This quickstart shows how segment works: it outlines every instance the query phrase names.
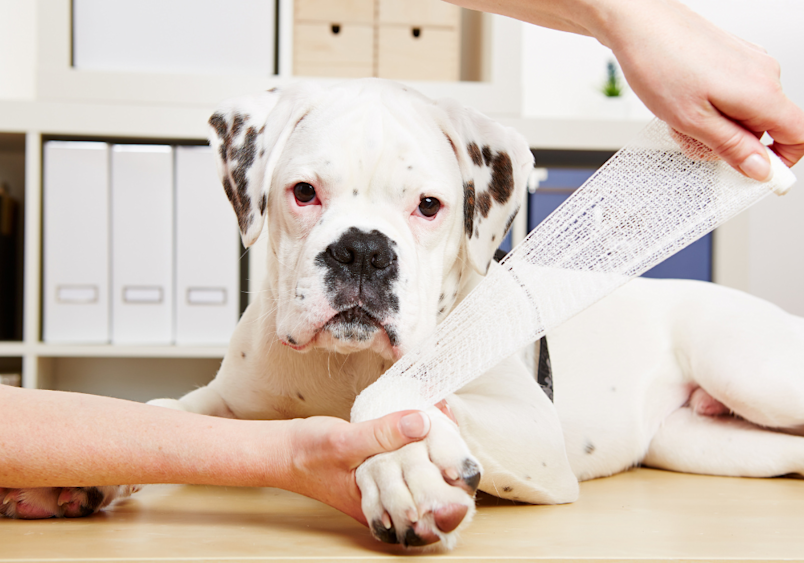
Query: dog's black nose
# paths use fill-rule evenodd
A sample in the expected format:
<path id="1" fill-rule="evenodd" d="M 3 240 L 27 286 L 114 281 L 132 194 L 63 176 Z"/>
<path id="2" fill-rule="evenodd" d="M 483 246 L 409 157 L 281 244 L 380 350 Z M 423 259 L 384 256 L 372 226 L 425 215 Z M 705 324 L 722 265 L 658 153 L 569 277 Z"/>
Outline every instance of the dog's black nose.
<path id="1" fill-rule="evenodd" d="M 352 227 L 335 242 L 327 248 L 327 253 L 337 262 L 345 266 L 355 275 L 362 275 L 370 279 L 375 270 L 383 270 L 389 267 L 396 259 L 396 254 L 391 247 L 391 243 L 387 236 L 376 230 L 367 233 L 356 228 Z"/>
<path id="2" fill-rule="evenodd" d="M 330 302 L 336 310 L 341 311 L 358 305 L 376 318 L 384 318 L 387 314 L 398 312 L 399 304 L 393 287 L 399 276 L 399 267 L 395 248 L 396 243 L 386 235 L 377 230 L 365 231 L 355 227 L 351 227 L 316 257 L 316 263 L 325 269 L 325 280 Z"/>

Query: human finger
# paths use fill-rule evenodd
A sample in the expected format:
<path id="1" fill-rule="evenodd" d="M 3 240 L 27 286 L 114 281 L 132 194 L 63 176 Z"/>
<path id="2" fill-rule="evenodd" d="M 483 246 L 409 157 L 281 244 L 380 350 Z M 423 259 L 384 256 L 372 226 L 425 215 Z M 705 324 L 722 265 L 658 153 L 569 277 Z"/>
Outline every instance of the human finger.
<path id="1" fill-rule="evenodd" d="M 426 436 L 430 428 L 430 418 L 422 411 L 401 411 L 380 418 L 351 425 L 349 441 L 357 466 L 367 458 L 380 453 L 393 451 L 409 443 L 420 440 Z"/>

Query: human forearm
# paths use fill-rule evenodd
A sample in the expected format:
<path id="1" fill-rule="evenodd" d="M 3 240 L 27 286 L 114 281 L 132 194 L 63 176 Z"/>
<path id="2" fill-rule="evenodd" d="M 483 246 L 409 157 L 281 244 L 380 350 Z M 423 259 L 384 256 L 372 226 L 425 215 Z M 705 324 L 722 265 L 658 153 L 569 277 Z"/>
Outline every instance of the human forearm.
<path id="1" fill-rule="evenodd" d="M 763 49 L 726 32 L 691 10 L 678 0 L 445 0 L 465 7 L 498 13 L 541 26 L 593 36 L 613 52 L 631 89 L 654 114 L 675 129 L 702 142 L 732 166 L 754 179 L 765 180 L 770 173 L 770 162 L 759 139 L 766 131 L 774 140 L 771 149 L 790 167 L 804 157 L 804 112 L 787 98 L 781 88 L 779 64 Z"/>
<path id="2" fill-rule="evenodd" d="M 0 412 L 4 413 L 0 427 L 0 487 L 87 486 L 150 483 L 184 483 L 241 486 L 286 486 L 290 462 L 290 448 L 286 438 L 293 421 L 259 422 L 214 418 L 104 397 L 60 392 L 36 391 L 0 387 Z"/>
<path id="3" fill-rule="evenodd" d="M 612 21 L 617 14 L 628 9 L 627 4 L 633 0 L 444 0 L 447 2 L 471 9 L 503 15 L 543 27 L 596 37 L 600 41 L 605 43 Z"/>

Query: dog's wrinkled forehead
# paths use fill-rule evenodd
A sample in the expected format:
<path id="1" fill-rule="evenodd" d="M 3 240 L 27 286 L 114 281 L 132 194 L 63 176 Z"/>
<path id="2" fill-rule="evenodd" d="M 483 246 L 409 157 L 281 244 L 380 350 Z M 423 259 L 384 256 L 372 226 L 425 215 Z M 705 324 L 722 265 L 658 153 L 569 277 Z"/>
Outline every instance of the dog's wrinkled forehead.
<path id="1" fill-rule="evenodd" d="M 350 190 L 379 190 L 386 194 L 404 194 L 411 190 L 449 189 L 454 192 L 461 184 L 457 161 L 447 139 L 432 116 L 432 103 L 407 95 L 379 96 L 370 91 L 348 96 L 335 96 L 312 108 L 299 121 L 285 148 L 285 157 L 278 165 L 274 176 L 279 183 L 289 175 L 307 173 L 327 176 L 321 179 L 332 189 L 336 186 Z"/>
<path id="2" fill-rule="evenodd" d="M 532 159 L 527 143 L 516 132 L 452 100 L 432 101 L 400 84 L 377 79 L 367 79 L 326 86 L 314 83 L 297 83 L 282 91 L 227 102 L 212 118 L 211 142 L 219 154 L 219 172 L 225 190 L 237 213 L 245 246 L 250 246 L 257 239 L 268 210 L 265 204 L 294 181 L 305 182 L 304 173 L 339 192 L 373 190 L 373 195 L 415 193 L 437 198 L 453 199 L 451 215 L 463 223 L 467 261 L 478 271 L 484 273 L 493 254 L 506 232 L 522 198 Z"/>

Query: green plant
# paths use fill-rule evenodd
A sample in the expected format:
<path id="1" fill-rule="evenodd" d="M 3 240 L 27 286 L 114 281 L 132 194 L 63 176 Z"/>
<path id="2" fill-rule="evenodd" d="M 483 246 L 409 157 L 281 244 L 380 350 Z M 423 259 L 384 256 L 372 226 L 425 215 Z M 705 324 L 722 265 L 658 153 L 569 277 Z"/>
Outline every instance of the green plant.
<path id="1" fill-rule="evenodd" d="M 601 90 L 604 95 L 608 97 L 618 97 L 622 95 L 624 88 L 616 63 L 612 60 L 607 63 L 607 79 Z"/>

